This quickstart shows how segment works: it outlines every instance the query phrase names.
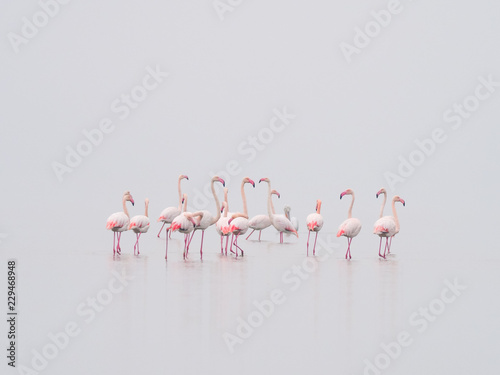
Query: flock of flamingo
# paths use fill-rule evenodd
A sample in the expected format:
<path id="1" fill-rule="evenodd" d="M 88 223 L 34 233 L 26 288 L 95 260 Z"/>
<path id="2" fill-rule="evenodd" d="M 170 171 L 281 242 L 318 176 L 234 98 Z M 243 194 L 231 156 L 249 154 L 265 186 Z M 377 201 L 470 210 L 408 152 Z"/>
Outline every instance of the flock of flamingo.
<path id="1" fill-rule="evenodd" d="M 201 231 L 200 257 L 203 258 L 203 243 L 205 230 L 214 225 L 221 239 L 221 254 L 228 255 L 228 243 L 230 243 L 229 251 L 237 257 L 239 250 L 244 256 L 244 252 L 237 240 L 249 230 L 253 229 L 246 238 L 247 240 L 255 231 L 259 231 L 259 242 L 261 238 L 261 231 L 272 225 L 280 234 L 280 243 L 283 243 L 283 234 L 292 234 L 298 237 L 298 222 L 295 217 L 290 217 L 290 207 L 285 207 L 285 214 L 276 214 L 272 199 L 273 194 L 280 197 L 279 192 L 271 188 L 271 182 L 269 178 L 261 178 L 259 183 L 264 182 L 268 184 L 267 213 L 255 216 L 249 219 L 244 185 L 249 184 L 255 187 L 255 182 L 247 177 L 243 178 L 241 185 L 241 193 L 243 204 L 243 212 L 229 212 L 228 199 L 228 190 L 223 179 L 217 176 L 213 177 L 211 181 L 211 190 L 215 201 L 216 209 L 215 216 L 206 210 L 194 212 L 187 212 L 187 194 L 183 194 L 181 190 L 181 181 L 185 179 L 189 180 L 188 176 L 180 175 L 178 179 L 178 186 L 179 202 L 177 207 L 167 207 L 161 213 L 157 221 L 163 223 L 157 236 L 160 237 L 161 232 L 166 224 L 166 248 L 165 259 L 167 259 L 168 245 L 172 232 L 177 231 L 184 234 L 184 244 L 183 259 L 187 258 L 190 245 L 196 231 Z M 134 203 L 131 193 L 127 190 L 122 197 L 123 212 L 114 213 L 108 218 L 106 228 L 114 232 L 113 253 L 121 254 L 120 240 L 122 231 L 133 230 L 136 234 L 136 241 L 134 245 L 134 255 L 139 253 L 139 240 L 141 235 L 149 230 L 150 222 L 148 215 L 149 200 L 145 198 L 145 214 L 130 218 L 126 202 Z M 379 250 L 379 256 L 385 259 L 390 252 L 393 237 L 399 232 L 400 227 L 395 204 L 400 201 L 405 207 L 405 201 L 397 195 L 392 198 L 392 210 L 393 216 L 382 216 L 387 198 L 387 191 L 383 188 L 377 192 L 376 197 L 384 195 L 379 218 L 374 225 L 374 233 L 380 237 Z M 358 235 L 362 226 L 360 220 L 352 217 L 352 212 L 355 196 L 352 189 L 347 189 L 340 194 L 340 199 L 347 195 L 351 195 L 352 199 L 348 211 L 348 218 L 339 226 L 337 237 L 346 236 L 348 243 L 345 259 L 351 259 L 351 240 Z M 307 255 L 309 255 L 309 243 L 311 232 L 316 232 L 312 252 L 315 255 L 317 237 L 324 224 L 321 214 L 321 200 L 317 200 L 315 212 L 308 215 L 306 221 L 308 231 L 307 248 Z M 214 183 L 221 183 L 224 188 L 224 200 L 221 204 L 215 191 Z M 381 253 L 382 239 L 386 240 L 383 254 Z M 224 247 L 224 236 L 226 239 Z"/>

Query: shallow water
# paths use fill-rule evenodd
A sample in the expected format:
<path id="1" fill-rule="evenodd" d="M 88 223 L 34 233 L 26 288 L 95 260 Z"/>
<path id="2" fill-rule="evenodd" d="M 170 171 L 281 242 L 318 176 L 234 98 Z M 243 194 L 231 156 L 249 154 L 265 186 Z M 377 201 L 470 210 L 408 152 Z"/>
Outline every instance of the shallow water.
<path id="1" fill-rule="evenodd" d="M 183 238 L 175 233 L 171 242 L 168 262 L 164 260 L 164 239 L 149 233 L 143 236 L 140 256 L 132 256 L 132 233 L 124 233 L 123 256 L 113 256 L 110 248 L 82 249 L 74 254 L 50 252 L 18 257 L 19 297 L 19 363 L 29 365 L 33 356 L 32 350 L 42 351 L 50 341 L 47 334 L 62 331 L 68 322 L 74 321 L 81 331 L 48 364 L 44 372 L 54 374 L 80 374 L 112 372 L 125 374 L 173 372 L 187 374 L 216 372 L 220 374 L 289 373 L 331 373 L 364 374 L 367 359 L 373 363 L 383 350 L 380 345 L 392 343 L 403 330 L 408 332 L 410 345 L 395 351 L 397 358 L 379 357 L 384 374 L 402 374 L 443 373 L 468 374 L 486 371 L 499 362 L 495 349 L 500 331 L 497 296 L 499 287 L 498 261 L 466 260 L 418 259 L 406 248 L 393 246 L 394 253 L 387 260 L 377 259 L 376 248 L 364 255 L 353 240 L 352 261 L 344 260 L 345 242 L 321 232 L 317 256 L 305 257 L 305 239 L 288 238 L 283 245 L 269 231 L 262 242 L 239 240 L 245 251 L 245 257 L 221 256 L 216 233 L 207 232 L 203 262 L 199 258 L 199 235 L 193 240 L 188 261 L 182 259 Z M 455 281 L 467 287 L 453 302 L 434 305 L 439 314 L 421 333 L 423 323 L 410 322 L 411 315 L 441 296 L 446 280 Z M 118 293 L 105 292 L 111 279 L 116 279 L 114 271 L 132 278 Z M 246 338 L 236 339 L 241 320 L 249 321 L 254 325 L 239 333 Z M 87 304 L 88 297 L 97 297 L 98 313 Z M 275 304 L 264 303 L 265 317 L 256 306 L 273 297 Z M 227 344 L 223 336 L 228 333 L 234 341 Z M 110 232 L 105 245 L 111 244 Z M 123 284 L 113 281 L 113 288 Z"/>

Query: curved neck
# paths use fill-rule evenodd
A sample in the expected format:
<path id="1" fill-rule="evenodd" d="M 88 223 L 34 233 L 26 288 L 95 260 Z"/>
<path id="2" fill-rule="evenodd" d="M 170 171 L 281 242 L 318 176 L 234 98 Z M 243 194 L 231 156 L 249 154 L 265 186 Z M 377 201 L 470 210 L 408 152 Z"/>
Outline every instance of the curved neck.
<path id="1" fill-rule="evenodd" d="M 400 225 L 399 222 L 395 205 L 396 201 L 394 199 L 392 202 L 392 210 L 393 216 L 395 220 L 396 226 L 396 230 L 398 233 L 400 229 Z"/>
<path id="2" fill-rule="evenodd" d="M 187 210 L 187 195 L 184 199 L 184 203 L 183 212 L 186 212 Z"/>
<path id="3" fill-rule="evenodd" d="M 124 196 L 122 200 L 123 208 L 123 212 L 129 217 L 130 217 L 129 214 L 126 204 L 126 197 Z"/>
<path id="4" fill-rule="evenodd" d="M 355 199 L 355 197 L 354 193 L 350 194 L 352 195 L 352 199 L 348 212 L 348 218 L 352 218 L 352 210 Z"/>
<path id="5" fill-rule="evenodd" d="M 227 199 L 224 203 L 224 213 L 223 217 L 226 218 L 227 218 L 228 210 Z"/>
<path id="6" fill-rule="evenodd" d="M 272 191 L 270 182 L 266 182 L 268 183 L 268 214 L 270 217 L 275 214 L 275 211 L 274 206 L 272 202 Z"/>
<path id="7" fill-rule="evenodd" d="M 216 181 L 212 180 L 211 185 L 211 189 L 215 200 L 216 208 L 216 215 L 213 221 L 212 220 L 212 224 L 216 223 L 220 218 L 221 214 L 221 210 L 220 203 L 215 191 L 214 182 Z"/>
<path id="8" fill-rule="evenodd" d="M 180 211 L 182 208 L 182 198 L 181 187 L 181 183 L 182 177 L 179 177 L 178 182 L 178 188 L 179 202 L 179 206 L 178 207 Z"/>
<path id="9" fill-rule="evenodd" d="M 146 201 L 145 206 L 145 216 L 148 217 L 148 211 L 149 201 Z"/>
<path id="10" fill-rule="evenodd" d="M 321 208 L 321 203 L 322 202 L 318 203 L 318 206 L 316 212 L 318 214 L 320 214 Z"/>
<path id="11" fill-rule="evenodd" d="M 242 182 L 241 187 L 241 194 L 243 202 L 243 211 L 244 215 L 248 216 L 247 207 L 246 197 L 244 189 L 245 182 Z"/>
<path id="12" fill-rule="evenodd" d="M 380 214 L 380 218 L 383 217 L 383 213 L 387 198 L 387 195 L 384 191 L 384 197 L 383 202 L 381 206 Z"/>

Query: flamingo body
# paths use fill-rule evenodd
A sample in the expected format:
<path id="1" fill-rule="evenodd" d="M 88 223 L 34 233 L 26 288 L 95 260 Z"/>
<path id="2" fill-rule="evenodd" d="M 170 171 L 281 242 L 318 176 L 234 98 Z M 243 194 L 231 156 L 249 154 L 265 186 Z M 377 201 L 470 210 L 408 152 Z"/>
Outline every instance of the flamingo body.
<path id="1" fill-rule="evenodd" d="M 348 218 L 340 225 L 337 233 L 337 237 L 344 236 L 348 238 L 352 238 L 357 236 L 358 235 L 360 231 L 362 226 L 360 220 L 356 218 Z"/>

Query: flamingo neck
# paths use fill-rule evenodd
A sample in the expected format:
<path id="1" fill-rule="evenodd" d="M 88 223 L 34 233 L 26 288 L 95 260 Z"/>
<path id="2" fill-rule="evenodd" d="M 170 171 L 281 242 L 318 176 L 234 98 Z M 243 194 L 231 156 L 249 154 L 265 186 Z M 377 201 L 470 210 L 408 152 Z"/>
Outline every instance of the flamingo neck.
<path id="1" fill-rule="evenodd" d="M 123 212 L 128 216 L 126 217 L 130 217 L 129 214 L 126 204 L 126 196 L 124 196 L 122 200 L 123 208 Z"/>
<path id="2" fill-rule="evenodd" d="M 243 203 L 243 212 L 245 216 L 248 216 L 247 208 L 247 204 L 246 197 L 244 189 L 245 182 L 242 182 L 241 187 L 241 192 Z"/>
<path id="3" fill-rule="evenodd" d="M 184 199 L 184 203 L 183 212 L 186 212 L 187 210 L 187 195 Z"/>
<path id="4" fill-rule="evenodd" d="M 384 217 L 383 216 L 384 206 L 385 208 L 387 197 L 387 195 L 384 191 L 384 197 L 383 202 L 381 206 L 380 214 L 380 218 Z"/>
<path id="5" fill-rule="evenodd" d="M 148 212 L 149 200 L 146 200 L 145 205 L 145 216 L 148 217 Z"/>
<path id="6" fill-rule="evenodd" d="M 224 209 L 224 213 L 223 217 L 226 218 L 227 218 L 228 209 L 227 200 L 224 203 L 223 201 Z"/>
<path id="7" fill-rule="evenodd" d="M 214 182 L 216 181 L 212 180 L 211 185 L 211 189 L 215 200 L 216 208 L 216 215 L 213 221 L 212 220 L 212 224 L 216 223 L 220 218 L 221 214 L 220 209 L 221 211 L 220 203 L 215 191 Z"/>
<path id="8" fill-rule="evenodd" d="M 352 195 L 352 199 L 348 212 L 348 218 L 352 218 L 352 210 L 355 199 L 355 196 L 353 192 Z"/>
<path id="9" fill-rule="evenodd" d="M 272 202 L 272 194 L 271 183 L 266 181 L 268 184 L 268 214 L 271 218 L 275 213 L 275 211 L 274 206 Z"/>
<path id="10" fill-rule="evenodd" d="M 321 201 L 318 205 L 317 211 L 316 209 L 317 214 L 320 214 L 321 208 Z"/>
<path id="11" fill-rule="evenodd" d="M 396 202 L 393 198 L 392 203 L 392 210 L 393 216 L 395 220 L 396 226 L 396 231 L 399 232 L 400 228 L 400 226 L 397 214 L 396 208 L 395 204 Z"/>
<path id="12" fill-rule="evenodd" d="M 180 211 L 182 208 L 182 200 L 181 183 L 182 177 L 179 177 L 178 182 L 178 191 L 179 199 L 179 203 L 178 207 Z"/>

